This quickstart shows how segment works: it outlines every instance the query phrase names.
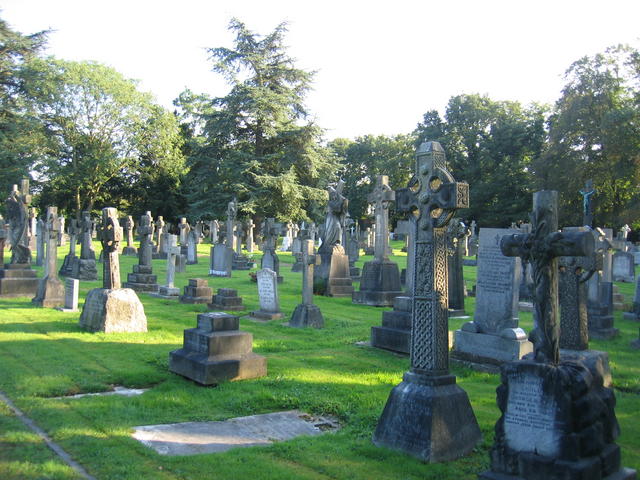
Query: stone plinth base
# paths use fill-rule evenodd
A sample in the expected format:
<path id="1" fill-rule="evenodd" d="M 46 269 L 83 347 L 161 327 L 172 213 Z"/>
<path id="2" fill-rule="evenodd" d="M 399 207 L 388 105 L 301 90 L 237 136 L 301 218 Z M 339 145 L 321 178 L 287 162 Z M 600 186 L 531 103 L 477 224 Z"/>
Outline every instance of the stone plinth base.
<path id="1" fill-rule="evenodd" d="M 158 292 L 157 276 L 152 273 L 152 267 L 144 265 L 133 265 L 133 273 L 129 273 L 127 276 L 127 281 L 122 285 L 126 288 L 130 288 L 138 292 Z"/>
<path id="2" fill-rule="evenodd" d="M 175 287 L 169 287 L 165 285 L 161 285 L 163 286 L 159 286 L 157 293 L 151 293 L 150 295 L 158 298 L 169 299 L 179 299 L 180 293 L 179 288 Z"/>
<path id="3" fill-rule="evenodd" d="M 143 306 L 134 290 L 128 288 L 114 289 L 97 288 L 90 291 L 87 295 L 79 321 L 80 326 L 88 331 L 109 333 L 122 332 L 147 332 L 147 321 Z"/>
<path id="4" fill-rule="evenodd" d="M 434 463 L 453 460 L 469 453 L 481 439 L 481 433 L 466 392 L 456 385 L 454 376 L 430 377 L 407 372 L 400 384 L 393 388 L 380 418 L 373 437 L 374 444 L 403 452 L 426 462 Z"/>
<path id="5" fill-rule="evenodd" d="M 96 263 L 95 259 L 84 259 L 75 257 L 73 261 L 71 268 L 71 273 L 69 276 L 80 280 L 93 281 L 98 279 Z"/>
<path id="6" fill-rule="evenodd" d="M 31 265 L 27 264 L 5 264 L 4 269 L 0 269 L 0 297 L 31 297 L 35 296 L 38 290 L 38 286 L 40 281 L 37 277 L 36 271 L 31 269 Z"/>
<path id="7" fill-rule="evenodd" d="M 122 255 L 129 256 L 134 256 L 138 254 L 138 252 L 136 247 L 132 247 L 129 246 L 125 247 L 124 247 L 122 251 Z"/>
<path id="8" fill-rule="evenodd" d="M 405 354 L 410 354 L 411 326 L 412 298 L 407 296 L 399 296 L 394 299 L 393 311 L 385 311 L 382 315 L 382 326 L 377 326 L 371 327 L 371 346 Z"/>
<path id="9" fill-rule="evenodd" d="M 245 306 L 242 303 L 242 298 L 238 296 L 237 289 L 225 288 L 219 288 L 217 294 L 213 295 L 212 302 L 208 304 L 208 308 L 216 310 L 229 311 L 240 311 L 245 310 Z"/>
<path id="10" fill-rule="evenodd" d="M 184 344 L 183 348 L 170 352 L 169 370 L 203 385 L 211 385 L 230 380 L 236 380 L 261 377 L 267 374 L 266 358 L 256 354 L 252 353 L 252 334 L 239 331 L 239 317 L 222 312 L 210 312 L 198 315 L 198 327 L 184 330 Z"/>
<path id="11" fill-rule="evenodd" d="M 397 264 L 388 260 L 382 261 L 373 260 L 365 263 L 363 269 L 360 284 L 360 291 L 352 293 L 352 301 L 355 303 L 376 306 L 389 306 L 393 305 L 394 298 L 403 294 L 401 289 L 400 274 Z"/>
<path id="12" fill-rule="evenodd" d="M 289 322 L 288 326 L 298 328 L 304 328 L 308 327 L 319 328 L 324 328 L 324 319 L 319 307 L 313 304 L 299 304 L 295 309 Z"/>
<path id="13" fill-rule="evenodd" d="M 232 263 L 232 270 L 249 270 L 255 266 L 254 262 L 250 262 L 246 256 L 234 253 Z"/>
<path id="14" fill-rule="evenodd" d="M 463 361 L 469 362 L 472 367 L 476 364 L 480 366 L 494 366 L 496 372 L 498 367 L 504 363 L 519 360 L 525 355 L 533 351 L 533 344 L 528 340 L 525 332 L 521 328 L 505 329 L 498 335 L 481 333 L 472 330 L 474 326 L 473 322 L 469 322 L 454 333 L 454 345 L 450 358 Z M 486 371 L 486 367 L 481 369 Z"/>
<path id="15" fill-rule="evenodd" d="M 51 278 L 48 276 L 39 281 L 38 290 L 35 297 L 32 299 L 32 303 L 37 306 L 42 307 L 52 308 L 61 306 L 65 304 L 65 287 L 58 277 Z"/>
<path id="16" fill-rule="evenodd" d="M 491 470 L 480 475 L 484 479 L 568 480 L 635 479 L 635 471 L 620 467 L 620 448 L 614 443 L 619 434 L 619 428 L 614 409 L 615 397 L 612 390 L 603 386 L 603 379 L 596 363 L 589 363 L 573 357 L 570 361 L 553 365 L 526 360 L 508 363 L 501 367 L 502 384 L 497 388 L 497 402 L 502 414 L 495 427 L 495 440 L 491 452 Z"/>
<path id="17" fill-rule="evenodd" d="M 314 293 L 334 297 L 343 297 L 352 296 L 354 290 L 353 288 L 349 270 L 348 258 L 345 254 L 341 245 L 335 245 L 331 253 L 319 253 L 322 262 L 314 268 Z"/>
<path id="18" fill-rule="evenodd" d="M 205 304 L 211 302 L 213 294 L 211 286 L 210 288 L 206 279 L 197 278 L 195 279 L 189 279 L 189 283 L 184 288 L 183 295 L 180 296 L 180 303 L 197 304 Z"/>

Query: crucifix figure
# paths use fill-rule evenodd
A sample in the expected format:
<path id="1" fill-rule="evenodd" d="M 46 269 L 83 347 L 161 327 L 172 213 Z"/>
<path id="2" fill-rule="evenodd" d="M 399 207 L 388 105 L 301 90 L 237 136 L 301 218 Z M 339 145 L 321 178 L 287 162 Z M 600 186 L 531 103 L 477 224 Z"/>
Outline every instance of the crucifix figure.
<path id="1" fill-rule="evenodd" d="M 558 256 L 584 256 L 594 251 L 594 239 L 591 232 L 571 232 L 559 233 L 558 228 L 557 201 L 557 191 L 540 191 L 535 193 L 533 199 L 532 232 L 528 234 L 515 234 L 502 237 L 500 244 L 502 252 L 505 256 L 519 256 L 531 265 L 534 284 L 533 300 L 534 306 L 534 328 L 528 337 L 534 345 L 534 355 L 537 362 L 558 365 L 559 358 L 560 325 L 558 321 Z"/>
<path id="2" fill-rule="evenodd" d="M 412 305 L 411 366 L 400 384 L 393 389 L 378 423 L 373 439 L 375 444 L 403 451 L 424 461 L 433 462 L 446 461 L 469 453 L 482 436 L 466 393 L 455 384 L 455 377 L 449 373 L 447 256 L 446 247 L 446 227 L 458 209 L 469 207 L 469 187 L 467 183 L 456 182 L 448 170 L 444 151 L 438 142 L 423 142 L 416 152 L 416 170 L 408 188 L 396 191 L 396 206 L 399 211 L 409 213 L 414 231 L 415 258 Z"/>
<path id="3" fill-rule="evenodd" d="M 591 197 L 597 192 L 593 187 L 593 183 L 591 179 L 588 179 L 585 183 L 584 189 L 579 192 L 583 197 L 583 224 L 586 226 L 592 227 L 593 219 L 593 208 L 592 201 Z"/>
<path id="4" fill-rule="evenodd" d="M 123 237 L 122 227 L 120 227 L 117 215 L 117 208 L 108 207 L 102 209 L 101 241 L 104 253 L 103 274 L 103 288 L 108 289 L 121 289 L 121 284 L 119 262 L 119 245 Z"/>

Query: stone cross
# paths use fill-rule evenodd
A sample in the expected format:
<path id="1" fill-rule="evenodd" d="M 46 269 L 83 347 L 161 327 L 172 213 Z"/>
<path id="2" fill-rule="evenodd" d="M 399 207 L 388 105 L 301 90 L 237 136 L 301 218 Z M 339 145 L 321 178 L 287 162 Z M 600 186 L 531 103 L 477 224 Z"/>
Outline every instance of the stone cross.
<path id="1" fill-rule="evenodd" d="M 388 257 L 388 234 L 389 208 L 390 202 L 395 201 L 395 193 L 390 187 L 388 183 L 388 176 L 384 175 L 377 175 L 376 181 L 376 185 L 372 193 L 368 194 L 367 201 L 374 206 L 376 232 L 374 250 L 374 256 L 377 261 L 385 261 Z"/>
<path id="2" fill-rule="evenodd" d="M 181 251 L 180 247 L 177 244 L 177 235 L 167 234 L 167 251 L 166 284 L 167 288 L 173 288 L 174 284 L 176 269 L 176 264 L 177 256 L 180 255 Z"/>
<path id="3" fill-rule="evenodd" d="M 93 222 L 90 215 L 90 211 L 83 211 L 82 216 L 80 221 L 81 237 L 81 246 L 80 259 L 95 259 L 95 254 L 93 250 L 92 241 L 92 236 Z"/>
<path id="4" fill-rule="evenodd" d="M 51 206 L 47 208 L 46 230 L 47 246 L 46 261 L 45 276 L 49 277 L 49 279 L 57 278 L 57 258 L 58 236 L 61 229 L 61 225 L 57 213 L 57 207 Z M 45 235 L 45 230 L 43 227 L 43 238 Z"/>
<path id="5" fill-rule="evenodd" d="M 117 289 L 121 288 L 121 284 L 119 262 L 119 245 L 123 237 L 123 231 L 119 224 L 117 208 L 107 207 L 102 209 L 101 241 L 104 255 L 103 272 L 103 288 L 108 289 Z"/>
<path id="6" fill-rule="evenodd" d="M 165 223 L 163 216 L 158 216 L 155 222 L 155 245 L 156 243 L 158 253 L 162 253 L 161 247 L 162 239 L 162 234 L 164 233 Z"/>
<path id="7" fill-rule="evenodd" d="M 234 234 L 236 238 L 235 245 L 235 252 L 237 256 L 241 256 L 242 252 L 242 238 L 244 233 L 242 227 L 242 222 L 237 222 L 235 225 L 235 230 Z"/>
<path id="8" fill-rule="evenodd" d="M 263 224 L 262 230 L 263 240 L 263 248 L 262 246 L 264 252 L 270 251 L 271 253 L 275 252 L 277 241 L 277 229 L 276 224 L 274 218 L 266 218 Z"/>
<path id="9" fill-rule="evenodd" d="M 591 197 L 597 192 L 593 187 L 593 183 L 591 179 L 588 179 L 585 183 L 584 189 L 579 192 L 583 197 L 583 224 L 586 226 L 592 227 L 593 219 L 593 208 L 592 201 Z"/>
<path id="10" fill-rule="evenodd" d="M 181 217 L 178 225 L 179 231 L 179 242 L 181 246 L 186 246 L 188 241 L 188 233 L 190 232 L 191 228 L 187 221 L 186 217 Z"/>
<path id="11" fill-rule="evenodd" d="M 70 238 L 69 245 L 69 251 L 68 255 L 74 257 L 75 257 L 76 253 L 76 247 L 78 234 L 80 233 L 80 226 L 78 220 L 74 218 L 70 218 L 69 227 L 68 229 Z"/>
<path id="12" fill-rule="evenodd" d="M 414 188 L 399 189 L 396 195 L 396 203 L 398 211 L 408 213 L 417 210 L 419 215 L 410 215 L 414 222 L 415 256 L 413 287 L 412 336 L 411 355 L 411 371 L 432 376 L 448 375 L 448 296 L 446 250 L 446 227 L 458 208 L 468 208 L 469 190 L 468 184 L 455 181 L 447 169 L 444 151 L 438 142 L 425 142 L 419 148 L 416 154 L 417 165 Z"/>
<path id="13" fill-rule="evenodd" d="M 133 216 L 127 216 L 127 217 L 125 221 L 125 228 L 127 240 L 127 247 L 132 247 L 133 245 L 133 237 L 134 221 L 132 217 Z"/>
<path id="14" fill-rule="evenodd" d="M 247 231 L 246 244 L 246 248 L 249 253 L 253 253 L 254 247 L 254 228 L 255 226 L 252 219 L 250 217 L 247 221 Z"/>
<path id="15" fill-rule="evenodd" d="M 631 230 L 631 229 L 628 224 L 625 224 L 621 229 L 621 236 L 623 240 L 627 240 L 628 235 Z"/>
<path id="16" fill-rule="evenodd" d="M 152 266 L 152 239 L 154 231 L 153 220 L 150 212 L 148 211 L 140 217 L 140 221 L 138 225 L 138 233 L 140 236 L 139 265 L 148 266 Z"/>
<path id="17" fill-rule="evenodd" d="M 313 305 L 313 289 L 314 267 L 319 260 L 319 257 L 315 254 L 314 241 L 309 239 L 303 241 L 302 250 L 302 262 L 303 266 L 302 279 L 302 300 L 304 305 Z"/>
<path id="18" fill-rule="evenodd" d="M 35 265 L 42 266 L 44 263 L 46 239 L 45 228 L 45 223 L 42 219 L 38 219 L 36 227 L 36 235 L 37 239 L 36 250 L 36 260 Z"/>
<path id="19" fill-rule="evenodd" d="M 531 265 L 534 282 L 533 302 L 534 306 L 534 328 L 528 337 L 534 345 L 534 355 L 537 362 L 558 365 L 559 358 L 560 325 L 558 321 L 558 256 L 585 256 L 594 250 L 594 238 L 590 232 L 558 232 L 557 191 L 538 191 L 533 195 L 532 233 L 526 234 L 516 234 L 503 236 L 500 245 L 503 254 L 507 256 L 519 256 Z"/>
<path id="20" fill-rule="evenodd" d="M 587 350 L 589 342 L 587 307 L 587 282 L 594 273 L 602 269 L 602 253 L 592 249 L 586 252 L 588 256 L 563 256 L 559 258 L 559 293 L 560 315 L 560 330 L 559 347 L 563 349 L 576 350 Z M 562 231 L 584 231 L 584 227 L 580 227 L 580 230 L 566 229 Z"/>
<path id="21" fill-rule="evenodd" d="M 226 232 L 226 246 L 231 249 L 233 249 L 234 233 L 234 229 L 235 221 L 237 213 L 237 201 L 234 196 L 233 200 L 228 203 L 227 211 Z"/>

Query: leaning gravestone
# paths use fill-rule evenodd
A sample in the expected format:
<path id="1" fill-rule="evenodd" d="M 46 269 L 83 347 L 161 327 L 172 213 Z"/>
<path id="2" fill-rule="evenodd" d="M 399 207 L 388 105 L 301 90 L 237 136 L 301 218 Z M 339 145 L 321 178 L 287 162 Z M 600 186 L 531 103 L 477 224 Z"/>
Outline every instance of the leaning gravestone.
<path id="1" fill-rule="evenodd" d="M 635 281 L 635 273 L 634 269 L 635 265 L 635 258 L 632 253 L 628 252 L 617 251 L 613 256 L 612 273 L 613 277 L 613 281 L 623 282 L 627 282 L 631 283 Z"/>
<path id="2" fill-rule="evenodd" d="M 479 235 L 478 264 L 476 291 L 476 303 L 473 321 L 465 323 L 461 329 L 455 331 L 452 357 L 479 369 L 497 371 L 498 366 L 505 362 L 518 360 L 533 350 L 533 344 L 527 340 L 527 334 L 519 327 L 518 308 L 521 277 L 521 258 L 504 256 L 500 249 L 501 237 L 516 233 L 520 230 L 488 228 L 481 228 Z"/>
<path id="3" fill-rule="evenodd" d="M 147 323 L 144 308 L 135 291 L 129 288 L 121 288 L 118 250 L 123 233 L 118 221 L 116 208 L 103 208 L 102 215 L 101 240 L 105 256 L 103 266 L 103 288 L 96 288 L 88 292 L 79 321 L 80 326 L 88 331 L 109 333 L 118 332 L 147 332 Z"/>
<path id="4" fill-rule="evenodd" d="M 320 328 L 324 328 L 324 319 L 319 307 L 313 304 L 313 287 L 314 267 L 318 258 L 314 251 L 314 240 L 307 239 L 302 242 L 302 258 L 301 262 L 303 266 L 302 275 L 302 303 L 297 306 L 292 315 L 289 326 L 300 328 L 307 327 Z"/>
<path id="5" fill-rule="evenodd" d="M 415 172 L 411 187 L 396 191 L 396 206 L 399 211 L 417 214 L 414 224 L 415 264 L 413 288 L 411 368 L 403 377 L 403 381 L 392 390 L 377 425 L 373 438 L 375 444 L 404 452 L 427 462 L 448 461 L 470 453 L 481 438 L 481 433 L 466 392 L 456 385 L 456 377 L 449 372 L 447 277 L 445 230 L 448 223 L 458 209 L 468 207 L 469 187 L 466 183 L 456 182 L 448 171 L 444 151 L 438 142 L 423 142 L 417 150 Z"/>
<path id="6" fill-rule="evenodd" d="M 267 374 L 266 358 L 252 352 L 252 342 L 253 338 L 251 333 L 239 331 L 239 317 L 223 312 L 200 313 L 197 318 L 197 328 L 184 330 L 184 343 L 183 348 L 170 352 L 169 361 L 169 371 L 181 375 L 202 385 L 212 385 L 227 381 L 261 377 Z"/>
<path id="7" fill-rule="evenodd" d="M 256 311 L 251 311 L 250 316 L 261 320 L 269 320 L 280 319 L 283 315 L 280 309 L 277 282 L 277 273 L 269 269 L 263 269 L 257 272 L 257 282 L 260 308 Z"/>
<path id="8" fill-rule="evenodd" d="M 48 207 L 46 227 L 42 230 L 42 234 L 47 236 L 46 275 L 40 280 L 36 296 L 32 299 L 32 303 L 37 306 L 44 307 L 56 307 L 64 304 L 64 295 L 65 297 L 64 285 L 58 277 L 57 270 L 57 259 L 58 237 L 61 228 L 57 212 L 57 207 Z"/>

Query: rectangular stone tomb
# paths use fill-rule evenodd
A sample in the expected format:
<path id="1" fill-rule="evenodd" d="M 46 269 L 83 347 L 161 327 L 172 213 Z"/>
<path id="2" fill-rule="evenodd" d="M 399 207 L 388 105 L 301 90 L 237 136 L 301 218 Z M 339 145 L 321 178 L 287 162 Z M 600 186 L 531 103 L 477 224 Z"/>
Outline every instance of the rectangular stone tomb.
<path id="1" fill-rule="evenodd" d="M 189 279 L 189 283 L 184 288 L 183 296 L 180 296 L 180 302 L 192 304 L 209 303 L 212 298 L 212 288 L 208 286 L 208 282 L 206 279 L 197 278 L 193 279 Z"/>
<path id="2" fill-rule="evenodd" d="M 217 294 L 213 295 L 212 302 L 207 305 L 209 309 L 227 311 L 238 311 L 245 310 L 245 307 L 242 303 L 242 297 L 238 296 L 237 289 L 227 288 L 219 288 Z"/>
<path id="3" fill-rule="evenodd" d="M 33 297 L 37 292 L 39 281 L 35 270 L 32 270 L 30 264 L 5 264 L 4 269 L 0 269 L 0 297 L 18 297 L 25 296 Z"/>
<path id="4" fill-rule="evenodd" d="M 198 327 L 184 330 L 184 343 L 183 348 L 170 352 L 169 370 L 173 372 L 188 378 L 203 385 L 211 385 L 226 381 L 260 377 L 266 375 L 267 371 L 266 358 L 262 356 L 252 353 L 252 333 L 239 331 L 239 317 L 223 312 L 209 312 L 197 315 Z"/>
<path id="5" fill-rule="evenodd" d="M 288 411 L 234 418 L 224 421 L 202 422 L 192 422 L 134 427 L 133 437 L 148 447 L 163 455 L 175 456 L 224 452 L 233 448 L 266 445 L 276 442 L 289 440 L 303 435 L 316 436 L 337 429 L 337 424 L 331 420 L 323 418 L 314 418 L 302 412 Z"/>

